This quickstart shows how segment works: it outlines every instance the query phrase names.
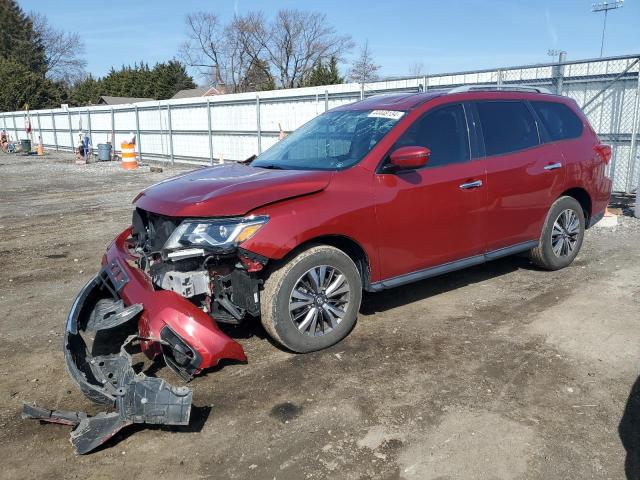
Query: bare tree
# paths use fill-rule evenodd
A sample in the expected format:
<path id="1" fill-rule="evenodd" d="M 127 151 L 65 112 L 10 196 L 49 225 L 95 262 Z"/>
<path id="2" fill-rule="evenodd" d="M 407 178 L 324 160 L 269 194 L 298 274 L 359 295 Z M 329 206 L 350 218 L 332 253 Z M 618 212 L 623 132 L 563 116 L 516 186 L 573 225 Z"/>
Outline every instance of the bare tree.
<path id="1" fill-rule="evenodd" d="M 375 63 L 367 40 L 361 47 L 359 56 L 352 65 L 349 77 L 352 81 L 359 83 L 366 83 L 377 80 L 378 77 L 377 72 L 379 70 L 380 66 Z"/>
<path id="2" fill-rule="evenodd" d="M 260 43 L 266 53 L 266 58 L 277 73 L 280 86 L 284 88 L 291 88 L 298 87 L 304 79 L 318 63 L 328 61 L 332 56 L 341 61 L 345 55 L 354 46 L 350 37 L 338 35 L 333 27 L 329 25 L 325 14 L 317 12 L 309 12 L 297 10 L 280 10 L 267 31 L 268 35 L 263 35 Z"/>
<path id="3" fill-rule="evenodd" d="M 233 20 L 225 29 L 225 36 L 227 40 L 227 60 L 226 75 L 231 79 L 235 91 L 245 91 L 252 88 L 256 79 L 260 78 L 267 83 L 272 77 L 268 64 L 263 59 L 263 49 L 261 43 L 257 41 L 256 32 L 262 33 L 264 29 L 264 22 L 262 14 L 258 12 L 248 14 L 244 16 L 236 16 Z"/>
<path id="4" fill-rule="evenodd" d="M 263 12 L 255 11 L 241 16 L 236 16 L 231 26 L 237 42 L 242 46 L 243 51 L 247 53 L 251 60 L 246 72 L 244 74 L 244 86 L 249 89 L 254 82 L 247 76 L 252 76 L 254 80 L 261 78 L 263 83 L 274 83 L 269 62 L 265 59 L 265 39 L 270 35 Z"/>
<path id="5" fill-rule="evenodd" d="M 246 78 L 249 71 L 254 75 L 261 71 L 261 77 L 270 79 L 275 75 L 279 87 L 286 88 L 298 87 L 318 62 L 327 61 L 333 57 L 339 60 L 353 47 L 349 36 L 341 36 L 328 24 L 325 14 L 295 10 L 280 10 L 272 21 L 268 22 L 262 12 L 251 12 L 242 16 L 237 16 L 224 27 L 215 14 L 201 12 L 189 15 L 187 19 L 188 40 L 182 45 L 181 56 L 187 65 L 201 68 L 203 74 L 214 72 L 214 83 L 226 83 L 233 86 L 234 91 L 250 88 Z"/>
<path id="6" fill-rule="evenodd" d="M 197 12 L 186 16 L 187 32 L 187 40 L 180 46 L 180 55 L 186 65 L 197 68 L 201 75 L 210 79 L 211 83 L 218 85 L 225 82 L 223 78 L 225 51 L 225 44 L 224 29 L 218 16 L 214 14 L 205 12 Z"/>
<path id="7" fill-rule="evenodd" d="M 181 45 L 180 55 L 184 62 L 189 66 L 197 68 L 201 75 L 209 82 L 219 87 L 223 85 L 231 91 L 235 92 L 244 90 L 246 86 L 246 76 L 250 69 L 255 67 L 255 58 L 259 58 L 260 50 L 251 39 L 255 36 L 251 31 L 255 29 L 260 19 L 251 16 L 234 18 L 230 23 L 223 25 L 218 16 L 214 14 L 205 12 L 197 12 L 186 17 L 188 40 Z"/>
<path id="8" fill-rule="evenodd" d="M 52 26 L 45 15 L 33 11 L 30 15 L 33 25 L 34 30 L 40 38 L 45 49 L 46 65 L 46 77 L 52 80 L 57 80 L 64 81 L 70 84 L 85 77 L 85 70 L 87 63 L 84 57 L 85 53 L 85 46 L 80 36 L 76 33 L 59 30 Z"/>

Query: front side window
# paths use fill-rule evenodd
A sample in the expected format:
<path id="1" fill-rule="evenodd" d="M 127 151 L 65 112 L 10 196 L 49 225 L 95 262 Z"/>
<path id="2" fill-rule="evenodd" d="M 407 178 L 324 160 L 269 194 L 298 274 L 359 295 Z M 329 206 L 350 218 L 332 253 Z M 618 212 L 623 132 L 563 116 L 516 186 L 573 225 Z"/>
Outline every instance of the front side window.
<path id="1" fill-rule="evenodd" d="M 531 104 L 543 123 L 552 141 L 571 139 L 581 137 L 583 129 L 583 123 L 569 107 L 561 103 L 536 101 Z"/>
<path id="2" fill-rule="evenodd" d="M 526 104 L 520 101 L 483 101 L 476 103 L 484 137 L 485 151 L 487 156 L 506 154 L 529 148 L 539 144 L 539 137 L 535 121 Z"/>
<path id="3" fill-rule="evenodd" d="M 340 170 L 354 165 L 362 160 L 366 155 L 397 123 L 405 113 L 401 111 L 373 110 L 365 111 L 345 111 L 329 112 L 315 118 L 270 148 L 254 160 L 251 165 L 256 167 L 301 170 Z"/>
<path id="4" fill-rule="evenodd" d="M 463 107 L 459 104 L 446 106 L 427 113 L 411 125 L 394 146 L 394 149 L 407 146 L 420 146 L 429 148 L 431 153 L 426 167 L 434 167 L 463 162 L 470 160 L 468 131 Z"/>

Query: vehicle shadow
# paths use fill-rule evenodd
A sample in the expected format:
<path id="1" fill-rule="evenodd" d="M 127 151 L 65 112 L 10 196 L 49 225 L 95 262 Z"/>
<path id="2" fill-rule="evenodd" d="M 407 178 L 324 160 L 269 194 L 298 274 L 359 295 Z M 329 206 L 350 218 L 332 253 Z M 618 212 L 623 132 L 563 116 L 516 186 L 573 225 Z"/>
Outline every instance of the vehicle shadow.
<path id="1" fill-rule="evenodd" d="M 622 444 L 626 451 L 625 466 L 625 472 L 627 480 L 636 480 L 640 479 L 640 377 L 638 377 L 632 387 L 621 419 L 618 428 L 619 436 Z"/>
<path id="2" fill-rule="evenodd" d="M 255 337 L 269 342 L 273 346 L 284 351 L 289 351 L 273 340 L 264 328 L 259 318 L 251 318 L 238 325 L 220 323 L 217 324 L 221 331 L 230 337 L 235 340 L 249 339 Z M 221 365 L 224 365 L 225 361 L 221 361 Z"/>
<path id="3" fill-rule="evenodd" d="M 360 311 L 362 315 L 371 315 L 414 302 L 426 299 L 437 295 L 473 284 L 489 280 L 521 269 L 538 270 L 525 255 L 514 255 L 483 264 L 431 278 L 414 283 L 374 293 L 369 292 L 365 293 Z"/>
<path id="4" fill-rule="evenodd" d="M 525 254 L 510 256 L 473 267 L 432 278 L 413 283 L 407 286 L 398 287 L 380 292 L 365 292 L 359 314 L 367 316 L 428 298 L 472 284 L 489 280 L 521 269 L 532 270 L 539 270 L 529 260 Z M 269 341 L 273 346 L 282 350 L 289 351 L 273 341 L 264 329 L 259 319 L 251 319 L 238 325 L 218 323 L 218 327 L 227 335 L 236 340 L 247 339 L 254 337 Z M 217 371 L 218 367 L 211 371 Z"/>

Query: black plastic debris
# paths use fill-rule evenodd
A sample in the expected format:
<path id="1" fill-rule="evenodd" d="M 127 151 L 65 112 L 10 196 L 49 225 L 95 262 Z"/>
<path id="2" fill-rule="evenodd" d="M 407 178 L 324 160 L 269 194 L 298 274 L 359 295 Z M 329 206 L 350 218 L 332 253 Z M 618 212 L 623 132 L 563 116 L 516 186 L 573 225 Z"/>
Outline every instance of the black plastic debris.
<path id="1" fill-rule="evenodd" d="M 137 337 L 133 334 L 125 342 L 119 354 L 93 357 L 92 361 L 97 367 L 94 371 L 100 380 L 111 384 L 115 390 L 115 412 L 101 412 L 93 417 L 83 412 L 52 410 L 24 404 L 21 418 L 40 420 L 46 422 L 70 425 L 75 427 L 71 434 L 71 440 L 77 454 L 85 454 L 100 446 L 122 429 L 135 423 L 140 424 L 188 425 L 191 411 L 192 391 L 186 387 L 173 387 L 163 379 L 148 377 L 142 373 L 136 374 L 131 365 L 130 357 L 125 348 Z"/>
<path id="2" fill-rule="evenodd" d="M 91 356 L 81 333 L 89 331 L 110 331 L 136 317 L 142 310 L 142 305 L 136 304 L 126 308 L 115 294 L 127 281 L 126 277 L 112 278 L 112 271 L 105 268 L 86 284 L 76 299 L 68 316 L 65 332 L 64 351 L 67 369 L 80 390 L 93 402 L 114 407 L 113 412 L 103 412 L 93 416 L 77 411 L 52 410 L 27 404 L 23 405 L 22 418 L 69 425 L 74 427 L 71 433 L 71 440 L 77 454 L 88 453 L 103 444 L 123 428 L 133 424 L 189 425 L 193 392 L 186 386 L 174 387 L 162 379 L 135 372 L 127 348 L 140 339 L 137 335 L 131 335 L 124 341 L 118 353 Z M 113 300 L 104 297 L 106 292 L 112 293 Z M 113 264 L 107 267 L 113 270 Z"/>

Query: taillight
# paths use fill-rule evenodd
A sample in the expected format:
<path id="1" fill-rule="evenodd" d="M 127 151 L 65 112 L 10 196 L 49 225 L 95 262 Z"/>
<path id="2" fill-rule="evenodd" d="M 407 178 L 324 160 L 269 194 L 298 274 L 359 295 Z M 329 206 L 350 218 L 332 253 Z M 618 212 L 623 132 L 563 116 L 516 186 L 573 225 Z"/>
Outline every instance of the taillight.
<path id="1" fill-rule="evenodd" d="M 608 165 L 612 155 L 612 149 L 610 145 L 604 144 L 598 144 L 594 146 L 594 150 L 605 164 L 606 165 Z"/>

